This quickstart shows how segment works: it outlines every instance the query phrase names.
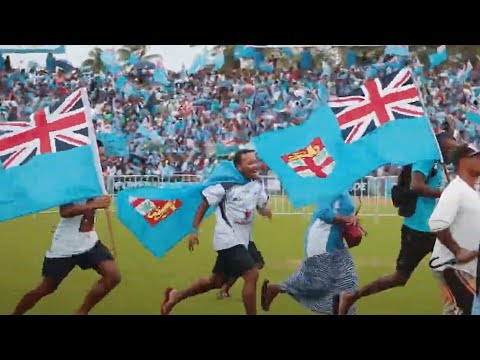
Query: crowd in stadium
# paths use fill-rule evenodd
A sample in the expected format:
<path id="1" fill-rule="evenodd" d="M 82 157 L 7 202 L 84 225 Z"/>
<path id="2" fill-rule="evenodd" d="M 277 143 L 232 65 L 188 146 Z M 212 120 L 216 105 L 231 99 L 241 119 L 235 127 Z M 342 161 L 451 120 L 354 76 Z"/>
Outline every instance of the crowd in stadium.
<path id="1" fill-rule="evenodd" d="M 158 175 L 166 177 L 176 174 L 206 174 L 218 158 L 230 154 L 236 149 L 249 146 L 250 138 L 261 133 L 301 123 L 318 103 L 336 94 L 346 94 L 360 86 L 365 79 L 372 76 L 371 68 L 358 64 L 333 67 L 325 63 L 321 68 L 302 69 L 300 62 L 288 68 L 277 65 L 277 59 L 269 59 L 270 70 L 237 69 L 227 74 L 206 67 L 192 74 L 184 68 L 178 73 L 165 71 L 166 81 L 159 84 L 154 77 L 155 64 L 143 61 L 129 69 L 125 76 L 133 86 L 118 85 L 119 73 L 108 71 L 95 74 L 88 69 L 78 69 L 55 60 L 50 53 L 45 64 L 31 64 L 22 69 L 13 69 L 8 56 L 0 56 L 0 121 L 16 121 L 26 119 L 38 109 L 60 103 L 66 96 L 79 87 L 88 87 L 97 132 L 121 132 L 128 137 L 128 156 L 110 156 L 103 166 L 106 175 Z M 477 88 L 480 84 L 480 68 L 476 65 L 466 74 L 467 63 L 460 57 L 446 66 L 423 70 L 414 54 L 407 63 L 414 70 L 423 91 L 424 103 L 434 129 L 448 129 L 457 137 L 476 143 L 480 142 L 480 127 L 466 120 L 467 107 L 476 103 Z M 395 174 L 396 169 L 384 168 L 377 170 L 377 174 Z M 392 61 L 391 57 L 376 59 L 377 63 Z"/>

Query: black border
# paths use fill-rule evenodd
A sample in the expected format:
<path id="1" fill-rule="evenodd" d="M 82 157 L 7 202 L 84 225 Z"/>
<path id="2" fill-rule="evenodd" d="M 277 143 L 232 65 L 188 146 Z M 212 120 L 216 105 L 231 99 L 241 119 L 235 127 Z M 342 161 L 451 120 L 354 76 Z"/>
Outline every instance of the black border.
<path id="1" fill-rule="evenodd" d="M 422 3 L 315 3 L 226 3 L 213 1 L 206 3 L 137 3 L 85 2 L 74 4 L 45 4 L 39 7 L 25 5 L 20 17 L 5 15 L 19 13 L 19 3 L 3 4 L 3 43 L 64 43 L 68 44 L 103 43 L 147 43 L 179 44 L 187 42 L 197 44 L 212 43 L 353 44 L 385 44 L 389 43 L 434 44 L 474 44 L 477 40 L 476 22 L 468 16 L 468 4 L 459 4 L 449 10 L 441 5 L 437 14 L 431 9 L 422 9 Z M 122 353 L 126 356 L 125 348 L 132 349 L 139 358 L 146 350 L 157 357 L 170 356 L 187 357 L 190 349 L 195 356 L 222 357 L 238 356 L 251 358 L 265 357 L 305 357 L 309 351 L 315 356 L 347 356 L 350 352 L 356 356 L 421 356 L 421 350 L 427 351 L 430 357 L 438 348 L 444 357 L 453 348 L 457 357 L 465 354 L 467 346 L 471 344 L 469 336 L 475 336 L 475 323 L 471 332 L 467 328 L 475 317 L 370 316 L 350 317 L 308 316 L 265 316 L 253 318 L 238 316 L 173 316 L 166 317 L 144 316 L 100 316 L 86 317 L 64 316 L 40 316 L 12 317 L 6 316 L 2 319 L 5 335 L 2 340 L 7 347 L 15 341 L 22 355 L 31 350 L 35 355 L 56 353 L 67 357 L 86 349 L 89 357 L 99 357 L 101 353 Z M 457 22 L 449 16 L 450 10 L 459 17 Z M 67 353 L 59 348 L 63 345 L 67 346 Z"/>
<path id="2" fill-rule="evenodd" d="M 101 43 L 196 44 L 251 43 L 272 44 L 319 44 L 344 45 L 377 44 L 478 44 L 475 19 L 468 17 L 468 7 L 454 4 L 433 6 L 428 3 L 391 3 L 379 2 L 357 3 L 340 2 L 302 3 L 273 1 L 263 2 L 227 2 L 212 0 L 207 3 L 169 2 L 154 3 L 142 2 L 85 1 L 71 4 L 25 5 L 18 17 L 20 4 L 13 2 L 2 4 L 2 36 L 3 43 L 29 43 L 33 40 L 38 43 L 57 43 L 76 44 Z M 10 12 L 16 15 L 7 16 Z"/>

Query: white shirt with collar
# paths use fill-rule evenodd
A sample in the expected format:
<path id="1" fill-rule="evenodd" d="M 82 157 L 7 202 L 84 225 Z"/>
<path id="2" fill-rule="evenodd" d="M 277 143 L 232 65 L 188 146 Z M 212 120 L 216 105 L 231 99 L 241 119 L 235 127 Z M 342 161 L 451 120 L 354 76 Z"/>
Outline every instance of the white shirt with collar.
<path id="1" fill-rule="evenodd" d="M 243 245 L 247 247 L 250 241 L 252 228 L 255 212 L 259 208 L 265 207 L 268 201 L 268 197 L 261 181 L 256 180 L 243 185 L 218 184 L 209 187 L 203 190 L 202 194 L 210 206 L 216 206 L 215 213 L 216 220 L 215 225 L 213 244 L 215 251 L 225 250 L 238 245 Z"/>
<path id="2" fill-rule="evenodd" d="M 478 251 L 480 244 L 480 194 L 463 180 L 458 175 L 445 189 L 442 194 L 434 211 L 429 220 L 429 225 L 432 232 L 438 232 L 449 228 L 453 238 L 457 242 L 459 246 L 468 250 Z M 436 263 L 443 263 L 456 257 L 437 238 L 431 258 L 439 257 Z M 448 266 L 468 273 L 476 278 L 478 260 L 476 259 L 466 264 Z M 435 270 L 442 271 L 447 267 L 445 266 Z"/>

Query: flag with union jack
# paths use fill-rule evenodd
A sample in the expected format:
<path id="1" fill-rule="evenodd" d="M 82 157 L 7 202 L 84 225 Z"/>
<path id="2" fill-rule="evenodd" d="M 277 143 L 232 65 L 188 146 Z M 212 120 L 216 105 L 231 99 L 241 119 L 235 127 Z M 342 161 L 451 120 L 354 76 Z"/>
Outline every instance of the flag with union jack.
<path id="1" fill-rule="evenodd" d="M 370 133 L 360 141 L 346 143 L 338 123 L 338 118 L 329 106 L 320 106 L 314 110 L 309 118 L 300 125 L 259 135 L 253 140 L 258 156 L 275 174 L 279 178 L 288 197 L 293 206 L 298 208 L 317 203 L 329 203 L 351 187 L 359 179 L 370 174 L 374 170 L 383 165 L 390 164 L 402 166 L 420 161 L 441 159 L 439 149 L 427 116 L 409 118 L 405 115 L 400 119 L 394 118 Z M 373 115 L 380 100 L 376 99 L 362 116 L 367 121 L 374 122 L 378 116 L 387 118 L 388 110 L 383 110 L 383 113 Z M 410 115 L 410 111 L 401 111 Z M 401 78 L 398 83 L 404 83 Z"/>
<path id="2" fill-rule="evenodd" d="M 91 144 L 91 140 L 89 136 L 89 123 L 85 114 L 85 105 L 82 96 L 82 92 L 78 91 L 70 96 L 53 111 L 47 107 L 31 115 L 29 122 L 0 122 L 0 160 L 4 169 L 9 169 L 16 166 L 20 166 L 25 164 L 36 156 L 44 154 L 53 153 L 69 150 L 77 147 Z"/>
<path id="3" fill-rule="evenodd" d="M 80 89 L 71 94 L 56 108 L 45 108 L 33 114 L 27 122 L 0 122 L 0 187 L 4 187 L 3 182 L 5 181 L 12 196 L 13 202 L 0 202 L 0 222 L 45 210 L 65 204 L 84 200 L 102 195 L 105 191 L 95 133 L 91 117 L 91 112 L 86 89 Z"/>
<path id="4" fill-rule="evenodd" d="M 407 119 L 424 116 L 424 112 L 418 91 L 415 84 L 410 70 L 406 68 L 399 71 L 383 77 L 367 81 L 359 88 L 354 90 L 347 96 L 343 96 L 330 99 L 329 104 L 337 118 L 345 143 L 349 144 L 357 141 L 372 132 L 390 122 L 400 119 Z"/>

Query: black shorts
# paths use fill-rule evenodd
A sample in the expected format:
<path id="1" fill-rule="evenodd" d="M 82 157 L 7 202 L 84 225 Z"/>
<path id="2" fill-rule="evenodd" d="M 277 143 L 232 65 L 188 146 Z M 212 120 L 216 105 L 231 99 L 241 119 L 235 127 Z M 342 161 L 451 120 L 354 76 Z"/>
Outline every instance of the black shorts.
<path id="1" fill-rule="evenodd" d="M 216 262 L 212 271 L 215 274 L 221 274 L 227 279 L 235 279 L 242 276 L 246 272 L 256 267 L 258 259 L 258 255 L 262 256 L 255 247 L 257 258 L 256 260 L 249 250 L 243 245 L 238 245 L 228 249 L 218 251 Z"/>
<path id="2" fill-rule="evenodd" d="M 461 311 L 461 315 L 471 315 L 476 289 L 474 288 L 475 284 L 472 284 L 468 275 L 461 271 L 452 268 L 448 268 L 443 271 L 443 277 L 445 282 L 449 289 L 451 294 L 454 298 L 456 307 Z"/>
<path id="3" fill-rule="evenodd" d="M 422 232 L 415 230 L 403 225 L 401 231 L 401 248 L 397 260 L 396 270 L 409 278 L 418 265 L 425 257 L 427 255 L 432 252 L 436 241 L 436 234 L 432 233 Z"/>
<path id="4" fill-rule="evenodd" d="M 258 268 L 259 267 L 263 267 L 265 264 L 265 262 L 261 252 L 257 249 L 256 244 L 252 241 L 250 241 L 248 247 L 248 251 L 254 260 Z"/>
<path id="5" fill-rule="evenodd" d="M 78 265 L 82 270 L 92 269 L 96 269 L 99 264 L 105 261 L 112 260 L 114 259 L 107 247 L 100 241 L 98 241 L 93 248 L 83 253 L 64 258 L 46 258 L 45 256 L 42 269 L 42 276 L 45 277 L 53 278 L 60 282 Z"/>

